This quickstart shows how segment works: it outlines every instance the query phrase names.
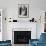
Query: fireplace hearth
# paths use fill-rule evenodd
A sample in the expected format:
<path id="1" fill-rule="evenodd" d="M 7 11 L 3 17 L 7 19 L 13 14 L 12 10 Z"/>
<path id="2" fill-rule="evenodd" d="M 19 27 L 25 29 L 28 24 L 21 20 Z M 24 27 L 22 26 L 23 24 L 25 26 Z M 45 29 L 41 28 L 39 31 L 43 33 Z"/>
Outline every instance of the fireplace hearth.
<path id="1" fill-rule="evenodd" d="M 14 31 L 14 44 L 28 44 L 29 43 L 29 39 L 31 39 L 31 31 Z"/>

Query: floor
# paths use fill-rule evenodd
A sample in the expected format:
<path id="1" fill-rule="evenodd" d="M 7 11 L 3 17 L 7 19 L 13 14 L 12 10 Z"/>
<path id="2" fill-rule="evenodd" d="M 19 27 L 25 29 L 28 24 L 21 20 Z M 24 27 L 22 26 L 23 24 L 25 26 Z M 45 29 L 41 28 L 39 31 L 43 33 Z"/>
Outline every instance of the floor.
<path id="1" fill-rule="evenodd" d="M 11 46 L 30 46 L 27 44 L 14 44 Z"/>

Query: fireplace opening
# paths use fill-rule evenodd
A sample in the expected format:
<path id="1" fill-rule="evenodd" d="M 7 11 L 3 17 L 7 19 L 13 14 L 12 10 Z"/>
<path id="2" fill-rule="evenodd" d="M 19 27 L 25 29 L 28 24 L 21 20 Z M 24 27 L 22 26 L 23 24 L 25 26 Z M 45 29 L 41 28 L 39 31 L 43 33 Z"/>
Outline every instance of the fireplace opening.
<path id="1" fill-rule="evenodd" d="M 29 39 L 31 39 L 31 31 L 14 31 L 14 44 L 28 44 L 29 43 Z"/>

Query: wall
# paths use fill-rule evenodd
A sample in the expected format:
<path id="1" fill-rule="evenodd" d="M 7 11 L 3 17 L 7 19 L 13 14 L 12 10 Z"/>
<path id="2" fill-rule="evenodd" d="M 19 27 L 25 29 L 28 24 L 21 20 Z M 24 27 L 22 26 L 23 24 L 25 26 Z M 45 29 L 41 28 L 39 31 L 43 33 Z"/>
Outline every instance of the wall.
<path id="1" fill-rule="evenodd" d="M 45 11 L 41 10 L 41 23 L 37 23 L 37 39 L 39 39 L 42 32 L 43 34 L 44 32 L 44 25 L 45 19 L 44 21 L 45 15 Z"/>
<path id="2" fill-rule="evenodd" d="M 5 21 L 5 17 L 7 17 L 6 14 L 7 13 L 6 9 L 7 8 L 3 9 L 2 14 L 2 31 L 3 29 L 2 36 L 3 37 L 2 40 L 8 39 L 7 38 L 7 22 Z"/>
<path id="3" fill-rule="evenodd" d="M 23 1 L 24 1 L 24 4 L 26 2 L 27 3 L 31 3 L 33 9 L 34 8 L 39 8 L 46 11 L 46 7 L 45 3 L 46 5 L 46 0 L 7 0 L 0 0 L 0 8 L 15 8 L 17 6 L 15 5 L 22 2 L 23 3 Z"/>

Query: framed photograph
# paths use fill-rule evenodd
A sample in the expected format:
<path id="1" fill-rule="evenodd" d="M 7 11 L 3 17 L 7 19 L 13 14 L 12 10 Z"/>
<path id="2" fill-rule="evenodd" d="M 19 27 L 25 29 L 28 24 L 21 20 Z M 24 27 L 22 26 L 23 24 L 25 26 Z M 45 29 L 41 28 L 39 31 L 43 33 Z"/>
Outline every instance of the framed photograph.
<path id="1" fill-rule="evenodd" d="M 28 18 L 29 16 L 29 4 L 18 4 L 18 17 L 21 18 Z"/>

